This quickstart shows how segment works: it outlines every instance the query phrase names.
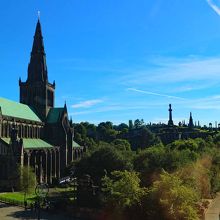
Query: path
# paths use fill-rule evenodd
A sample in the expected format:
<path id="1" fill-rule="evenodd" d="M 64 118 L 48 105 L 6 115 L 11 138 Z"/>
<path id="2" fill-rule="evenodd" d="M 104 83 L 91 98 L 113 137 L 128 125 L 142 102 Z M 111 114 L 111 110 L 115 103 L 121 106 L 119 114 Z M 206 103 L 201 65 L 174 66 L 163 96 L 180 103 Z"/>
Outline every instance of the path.
<path id="1" fill-rule="evenodd" d="M 205 215 L 205 220 L 220 220 L 220 214 L 219 216 L 220 212 L 220 193 L 218 193 L 216 197 L 212 202 Z"/>
<path id="2" fill-rule="evenodd" d="M 29 211 L 25 211 L 24 208 L 22 208 L 15 206 L 0 203 L 0 220 L 35 220 L 37 219 L 35 213 L 32 212 L 28 210 Z M 53 214 L 44 212 L 42 213 L 41 214 L 41 220 L 74 220 L 74 218 L 62 216 L 57 214 Z"/>

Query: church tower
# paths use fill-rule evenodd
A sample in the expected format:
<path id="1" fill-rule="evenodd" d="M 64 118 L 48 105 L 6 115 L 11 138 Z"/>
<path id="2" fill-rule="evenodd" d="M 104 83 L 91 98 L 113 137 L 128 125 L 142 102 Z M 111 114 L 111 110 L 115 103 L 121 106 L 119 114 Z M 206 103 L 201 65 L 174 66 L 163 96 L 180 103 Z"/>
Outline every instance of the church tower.
<path id="1" fill-rule="evenodd" d="M 44 46 L 42 33 L 41 26 L 39 19 L 38 20 L 35 32 L 33 44 L 31 54 L 30 61 L 28 67 L 28 76 L 26 82 L 21 82 L 21 79 L 19 79 L 20 93 L 20 103 L 26 104 L 34 108 L 43 121 L 47 116 L 50 109 L 54 107 L 54 102 L 55 82 L 52 84 L 48 82 L 48 75 L 46 61 L 46 55 L 44 50 Z"/>

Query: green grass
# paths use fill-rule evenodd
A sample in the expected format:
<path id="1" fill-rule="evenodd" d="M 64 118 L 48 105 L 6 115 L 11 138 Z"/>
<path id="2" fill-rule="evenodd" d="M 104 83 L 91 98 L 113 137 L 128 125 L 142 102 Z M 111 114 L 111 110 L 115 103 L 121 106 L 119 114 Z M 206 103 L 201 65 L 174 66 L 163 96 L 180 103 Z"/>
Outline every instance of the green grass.
<path id="1" fill-rule="evenodd" d="M 48 197 L 53 200 L 57 200 L 64 199 L 68 201 L 73 201 L 75 200 L 73 191 L 73 187 L 68 187 L 64 188 L 50 188 L 49 192 Z M 5 193 L 0 193 L 0 201 L 2 198 L 2 201 L 12 200 L 16 202 L 16 204 L 23 204 L 24 202 L 24 193 L 22 192 L 9 192 Z M 26 199 L 27 197 L 27 202 L 30 206 L 30 204 L 35 202 L 37 198 L 36 197 L 35 193 L 33 192 L 34 193 L 27 194 Z"/>
<path id="2" fill-rule="evenodd" d="M 22 192 L 11 192 L 9 193 L 0 193 L 0 199 L 3 198 L 1 199 L 6 199 L 6 200 L 8 199 L 13 200 L 17 202 L 21 202 L 20 203 L 24 202 L 24 193 Z M 27 197 L 27 203 L 29 204 L 34 202 L 36 198 L 35 194 L 27 194 L 26 199 Z"/>

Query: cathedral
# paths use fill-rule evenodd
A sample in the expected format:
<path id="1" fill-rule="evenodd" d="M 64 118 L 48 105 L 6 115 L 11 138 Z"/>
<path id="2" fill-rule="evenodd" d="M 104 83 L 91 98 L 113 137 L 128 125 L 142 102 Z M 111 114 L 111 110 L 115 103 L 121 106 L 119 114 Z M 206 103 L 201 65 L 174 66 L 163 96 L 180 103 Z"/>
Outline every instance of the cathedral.
<path id="1" fill-rule="evenodd" d="M 74 142 L 74 134 L 72 120 L 69 120 L 66 103 L 61 107 L 55 107 L 55 80 L 52 84 L 48 80 L 48 74 L 41 26 L 39 18 L 36 27 L 28 70 L 27 80 L 23 82 L 20 78 L 19 80 L 20 94 L 20 102 L 15 102 L 4 98 L 0 98 L 0 189 L 7 188 L 10 182 L 15 178 L 13 174 L 16 165 L 32 167 L 37 177 L 38 182 L 44 182 L 52 184 L 54 180 L 59 179 L 63 174 L 66 167 L 74 160 L 80 157 L 85 148 Z"/>

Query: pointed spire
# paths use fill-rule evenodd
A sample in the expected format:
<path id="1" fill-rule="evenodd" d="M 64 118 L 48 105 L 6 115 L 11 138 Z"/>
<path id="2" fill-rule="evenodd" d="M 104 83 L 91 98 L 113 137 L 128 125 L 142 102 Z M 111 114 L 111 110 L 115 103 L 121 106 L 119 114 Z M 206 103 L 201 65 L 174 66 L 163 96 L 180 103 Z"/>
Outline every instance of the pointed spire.
<path id="1" fill-rule="evenodd" d="M 67 113 L 67 107 L 66 102 L 65 100 L 64 108 Z"/>
<path id="2" fill-rule="evenodd" d="M 190 111 L 189 125 L 188 123 L 189 128 L 193 128 L 194 126 L 193 122 L 192 113 Z"/>
<path id="3" fill-rule="evenodd" d="M 28 81 L 33 82 L 47 82 L 48 80 L 47 70 L 46 59 L 46 55 L 44 50 L 44 46 L 42 33 L 41 26 L 39 18 L 38 19 L 35 32 L 33 46 L 32 45 L 31 57 L 30 62 L 28 68 Z"/>

